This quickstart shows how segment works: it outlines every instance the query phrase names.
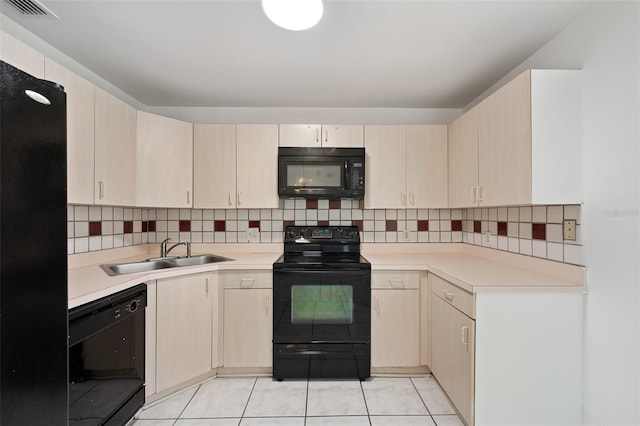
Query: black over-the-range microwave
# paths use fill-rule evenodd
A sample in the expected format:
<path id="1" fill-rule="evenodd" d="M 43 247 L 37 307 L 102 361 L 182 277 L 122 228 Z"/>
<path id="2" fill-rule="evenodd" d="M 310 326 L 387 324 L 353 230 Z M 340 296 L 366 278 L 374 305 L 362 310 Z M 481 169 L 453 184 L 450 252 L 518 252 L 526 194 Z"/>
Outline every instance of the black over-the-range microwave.
<path id="1" fill-rule="evenodd" d="M 326 198 L 351 198 L 358 199 L 363 197 L 365 192 L 365 148 L 358 148 L 280 147 L 278 151 L 278 192 L 281 197 Z"/>

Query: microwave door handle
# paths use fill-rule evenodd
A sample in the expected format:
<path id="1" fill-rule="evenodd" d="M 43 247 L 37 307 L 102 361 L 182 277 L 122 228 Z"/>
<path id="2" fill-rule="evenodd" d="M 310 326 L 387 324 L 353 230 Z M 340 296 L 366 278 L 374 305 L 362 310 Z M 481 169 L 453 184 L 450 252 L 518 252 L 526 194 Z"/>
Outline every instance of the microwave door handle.
<path id="1" fill-rule="evenodd" d="M 343 188 L 344 190 L 348 190 L 349 188 L 349 169 L 348 167 L 349 163 L 348 161 L 344 161 L 344 181 Z"/>

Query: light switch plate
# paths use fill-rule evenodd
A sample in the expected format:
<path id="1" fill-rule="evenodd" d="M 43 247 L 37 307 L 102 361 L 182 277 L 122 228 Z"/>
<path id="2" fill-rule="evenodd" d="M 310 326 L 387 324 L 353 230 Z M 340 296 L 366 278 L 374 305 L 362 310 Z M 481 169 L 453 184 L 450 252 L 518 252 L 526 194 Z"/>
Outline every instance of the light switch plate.
<path id="1" fill-rule="evenodd" d="M 260 239 L 259 228 L 248 228 L 247 231 L 247 238 L 248 242 L 260 242 Z"/>
<path id="2" fill-rule="evenodd" d="M 576 220 L 564 220 L 563 223 L 563 236 L 564 240 L 568 240 L 575 241 L 576 239 Z"/>

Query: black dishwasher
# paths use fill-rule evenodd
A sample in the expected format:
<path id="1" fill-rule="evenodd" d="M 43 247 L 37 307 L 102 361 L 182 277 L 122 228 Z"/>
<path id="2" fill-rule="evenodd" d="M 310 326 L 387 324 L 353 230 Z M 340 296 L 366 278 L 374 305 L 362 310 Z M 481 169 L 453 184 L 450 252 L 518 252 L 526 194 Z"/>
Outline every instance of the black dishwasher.
<path id="1" fill-rule="evenodd" d="M 145 319 L 144 310 L 147 305 L 147 293 L 146 284 L 142 284 L 72 309 L 69 313 L 69 425 L 125 425 L 144 403 L 145 364 L 144 360 L 145 342 Z"/>

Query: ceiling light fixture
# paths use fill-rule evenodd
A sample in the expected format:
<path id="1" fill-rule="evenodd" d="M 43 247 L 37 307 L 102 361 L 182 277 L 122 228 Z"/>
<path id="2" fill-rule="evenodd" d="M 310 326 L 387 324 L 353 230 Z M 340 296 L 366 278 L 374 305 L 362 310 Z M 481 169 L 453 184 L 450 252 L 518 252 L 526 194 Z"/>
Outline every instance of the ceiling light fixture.
<path id="1" fill-rule="evenodd" d="M 265 14 L 273 23 L 283 28 L 294 31 L 306 30 L 317 24 L 323 15 L 323 7 L 322 0 L 262 0 L 262 6 Z"/>

